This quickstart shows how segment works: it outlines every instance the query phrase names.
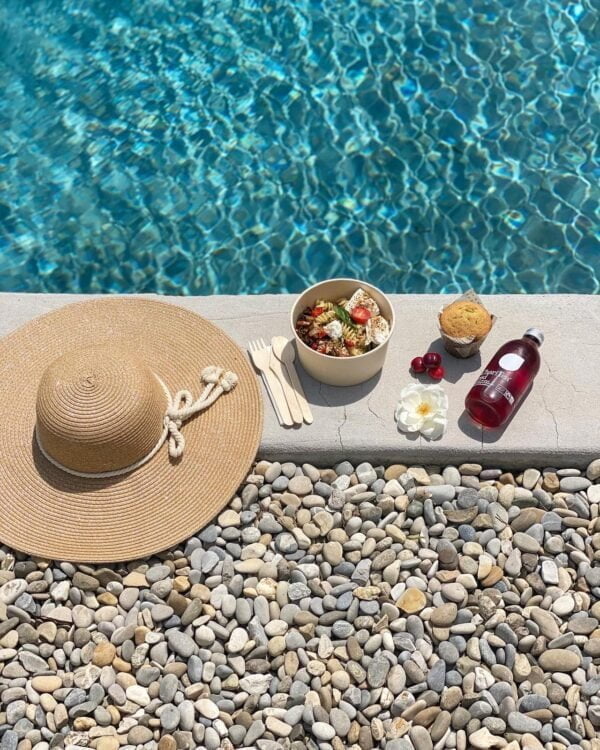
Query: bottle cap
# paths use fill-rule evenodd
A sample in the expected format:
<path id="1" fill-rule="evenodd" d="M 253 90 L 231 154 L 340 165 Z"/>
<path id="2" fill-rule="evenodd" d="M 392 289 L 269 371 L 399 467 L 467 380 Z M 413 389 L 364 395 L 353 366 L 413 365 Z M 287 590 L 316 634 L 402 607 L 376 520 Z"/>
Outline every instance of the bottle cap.
<path id="1" fill-rule="evenodd" d="M 526 330 L 524 335 L 536 340 L 540 346 L 544 343 L 544 333 L 538 328 L 533 327 Z"/>

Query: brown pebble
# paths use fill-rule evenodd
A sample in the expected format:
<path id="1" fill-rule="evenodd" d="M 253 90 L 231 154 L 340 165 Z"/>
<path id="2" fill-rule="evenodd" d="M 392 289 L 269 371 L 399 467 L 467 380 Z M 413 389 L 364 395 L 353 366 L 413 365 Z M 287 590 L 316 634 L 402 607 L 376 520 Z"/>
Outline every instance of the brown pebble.
<path id="1" fill-rule="evenodd" d="M 457 615 L 457 605 L 452 602 L 448 602 L 437 607 L 431 612 L 430 621 L 433 626 L 445 628 L 453 624 Z"/>
<path id="2" fill-rule="evenodd" d="M 174 611 L 176 615 L 181 616 L 186 609 L 190 601 L 190 600 L 183 596 L 175 590 L 172 590 L 169 595 L 167 599 L 167 603 Z"/>
<path id="3" fill-rule="evenodd" d="M 581 660 L 579 654 L 573 651 L 565 649 L 549 649 L 540 654 L 538 661 L 541 669 L 550 672 L 572 672 L 580 666 Z"/>
<path id="4" fill-rule="evenodd" d="M 110 606 L 116 606 L 118 603 L 118 599 L 112 593 L 108 592 L 103 592 L 97 596 L 97 599 L 100 604 Z"/>
<path id="5" fill-rule="evenodd" d="M 583 650 L 586 655 L 594 657 L 600 657 L 600 637 L 596 637 L 594 638 L 590 638 L 583 646 Z"/>
<path id="6" fill-rule="evenodd" d="M 173 589 L 177 592 L 182 594 L 188 592 L 191 586 L 188 576 L 179 575 L 173 579 Z"/>
<path id="7" fill-rule="evenodd" d="M 441 711 L 436 717 L 430 731 L 433 742 L 438 742 L 443 737 L 450 726 L 451 720 L 451 714 L 447 711 Z"/>
<path id="8" fill-rule="evenodd" d="M 88 731 L 97 724 L 96 723 L 95 720 L 90 717 L 79 717 L 73 720 L 73 728 L 77 731 Z"/>
<path id="9" fill-rule="evenodd" d="M 414 716 L 413 723 L 420 726 L 427 727 L 432 725 L 441 711 L 440 706 L 430 706 L 420 711 Z"/>
<path id="10" fill-rule="evenodd" d="M 387 480 L 398 479 L 402 474 L 406 473 L 407 469 L 406 465 L 399 464 L 395 464 L 390 466 L 385 470 L 384 474 L 384 478 Z"/>
<path id="11" fill-rule="evenodd" d="M 118 737 L 108 736 L 101 736 L 97 741 L 96 746 L 96 750 L 118 750 L 120 745 Z"/>
<path id="12" fill-rule="evenodd" d="M 137 571 L 133 571 L 123 578 L 122 583 L 124 587 L 133 587 L 138 588 L 145 587 L 149 587 L 149 585 L 144 574 Z"/>
<path id="13" fill-rule="evenodd" d="M 121 657 L 116 656 L 112 663 L 113 668 L 118 672 L 124 672 L 126 673 L 131 672 L 132 666 L 127 662 L 120 658 Z"/>
<path id="14" fill-rule="evenodd" d="M 116 648 L 111 642 L 100 642 L 95 648 L 92 657 L 92 663 L 97 666 L 102 667 L 111 665 L 116 655 Z"/>
<path id="15" fill-rule="evenodd" d="M 502 568 L 496 565 L 494 565 L 488 575 L 481 582 L 483 586 L 488 587 L 494 586 L 497 583 L 502 579 L 504 573 Z"/>
<path id="16" fill-rule="evenodd" d="M 427 601 L 424 593 L 420 589 L 414 588 L 407 588 L 396 602 L 396 606 L 404 612 L 408 614 L 414 614 L 420 612 L 426 605 Z"/>
<path id="17" fill-rule="evenodd" d="M 149 627 L 143 626 L 139 626 L 135 628 L 134 635 L 134 642 L 136 646 L 143 644 L 145 641 L 146 636 L 150 631 Z"/>
<path id="18" fill-rule="evenodd" d="M 177 750 L 177 744 L 174 738 L 170 735 L 163 735 L 159 741 L 158 746 L 158 750 Z"/>
<path id="19" fill-rule="evenodd" d="M 355 719 L 351 724 L 350 729 L 347 736 L 347 740 L 350 745 L 356 743 L 359 737 L 360 730 L 360 726 Z"/>
<path id="20" fill-rule="evenodd" d="M 373 740 L 371 732 L 369 727 L 365 726 L 360 728 L 358 744 L 361 750 L 372 750 L 373 746 Z"/>
<path id="21" fill-rule="evenodd" d="M 32 677 L 31 685 L 36 692 L 43 693 L 50 693 L 62 687 L 62 680 L 59 676 L 45 675 Z"/>
<path id="22" fill-rule="evenodd" d="M 560 481 L 557 475 L 553 472 L 550 472 L 544 475 L 542 483 L 542 489 L 550 493 L 554 493 L 558 491 L 560 487 Z"/>
<path id="23" fill-rule="evenodd" d="M 87 591 L 94 591 L 98 588 L 99 584 L 99 580 L 95 577 L 81 572 L 82 571 L 76 571 L 73 576 L 72 582 L 74 586 L 82 590 Z"/>

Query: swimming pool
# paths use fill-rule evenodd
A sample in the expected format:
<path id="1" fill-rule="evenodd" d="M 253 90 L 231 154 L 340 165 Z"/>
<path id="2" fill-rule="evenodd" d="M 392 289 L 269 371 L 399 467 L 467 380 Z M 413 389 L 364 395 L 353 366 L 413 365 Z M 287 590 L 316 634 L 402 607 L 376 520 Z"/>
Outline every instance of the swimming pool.
<path id="1" fill-rule="evenodd" d="M 390 292 L 446 292 L 473 287 L 482 292 L 598 292 L 600 288 L 600 167 L 597 147 L 600 119 L 600 13 L 590 0 L 404 0 L 31 0 L 4 0 L 0 11 L 0 291 L 218 293 L 297 291 L 320 279 L 338 275 L 360 276 Z"/>

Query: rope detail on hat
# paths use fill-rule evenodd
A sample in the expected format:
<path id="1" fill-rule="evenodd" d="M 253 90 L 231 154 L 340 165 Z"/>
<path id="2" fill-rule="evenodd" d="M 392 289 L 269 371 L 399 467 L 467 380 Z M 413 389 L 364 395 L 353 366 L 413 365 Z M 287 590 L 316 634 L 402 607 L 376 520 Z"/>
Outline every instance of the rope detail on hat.
<path id="1" fill-rule="evenodd" d="M 201 394 L 195 402 L 189 390 L 180 390 L 172 397 L 166 385 L 158 375 L 155 376 L 164 390 L 167 400 L 167 407 L 160 439 L 149 453 L 133 464 L 118 470 L 92 473 L 78 471 L 63 465 L 47 453 L 42 444 L 36 427 L 35 436 L 39 449 L 45 458 L 56 467 L 72 475 L 84 478 L 109 478 L 130 473 L 146 463 L 158 452 L 164 443 L 168 443 L 169 457 L 180 458 L 183 454 L 185 447 L 185 439 L 181 431 L 183 424 L 192 417 L 210 407 L 222 394 L 233 390 L 238 381 L 237 374 L 217 366 L 208 366 L 201 372 L 201 379 L 205 386 Z"/>
<path id="2" fill-rule="evenodd" d="M 237 382 L 237 376 L 233 373 L 214 366 L 208 366 L 201 372 L 201 379 L 206 385 L 196 402 L 189 390 L 179 390 L 173 398 L 165 416 L 165 423 L 168 434 L 168 443 L 169 455 L 173 458 L 178 458 L 183 454 L 185 447 L 185 439 L 181 431 L 182 424 L 191 417 L 212 405 L 222 393 L 232 390 Z"/>

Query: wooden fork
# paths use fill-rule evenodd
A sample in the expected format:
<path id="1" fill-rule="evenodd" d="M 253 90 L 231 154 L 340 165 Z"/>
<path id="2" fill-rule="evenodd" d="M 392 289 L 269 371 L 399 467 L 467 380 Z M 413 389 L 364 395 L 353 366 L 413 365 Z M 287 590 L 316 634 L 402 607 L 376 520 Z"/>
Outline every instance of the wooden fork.
<path id="1" fill-rule="evenodd" d="M 289 409 L 281 383 L 270 368 L 271 349 L 261 340 L 248 342 L 248 349 L 252 360 L 255 366 L 261 373 L 273 402 L 274 407 L 282 426 L 292 426 L 294 422 Z"/>

